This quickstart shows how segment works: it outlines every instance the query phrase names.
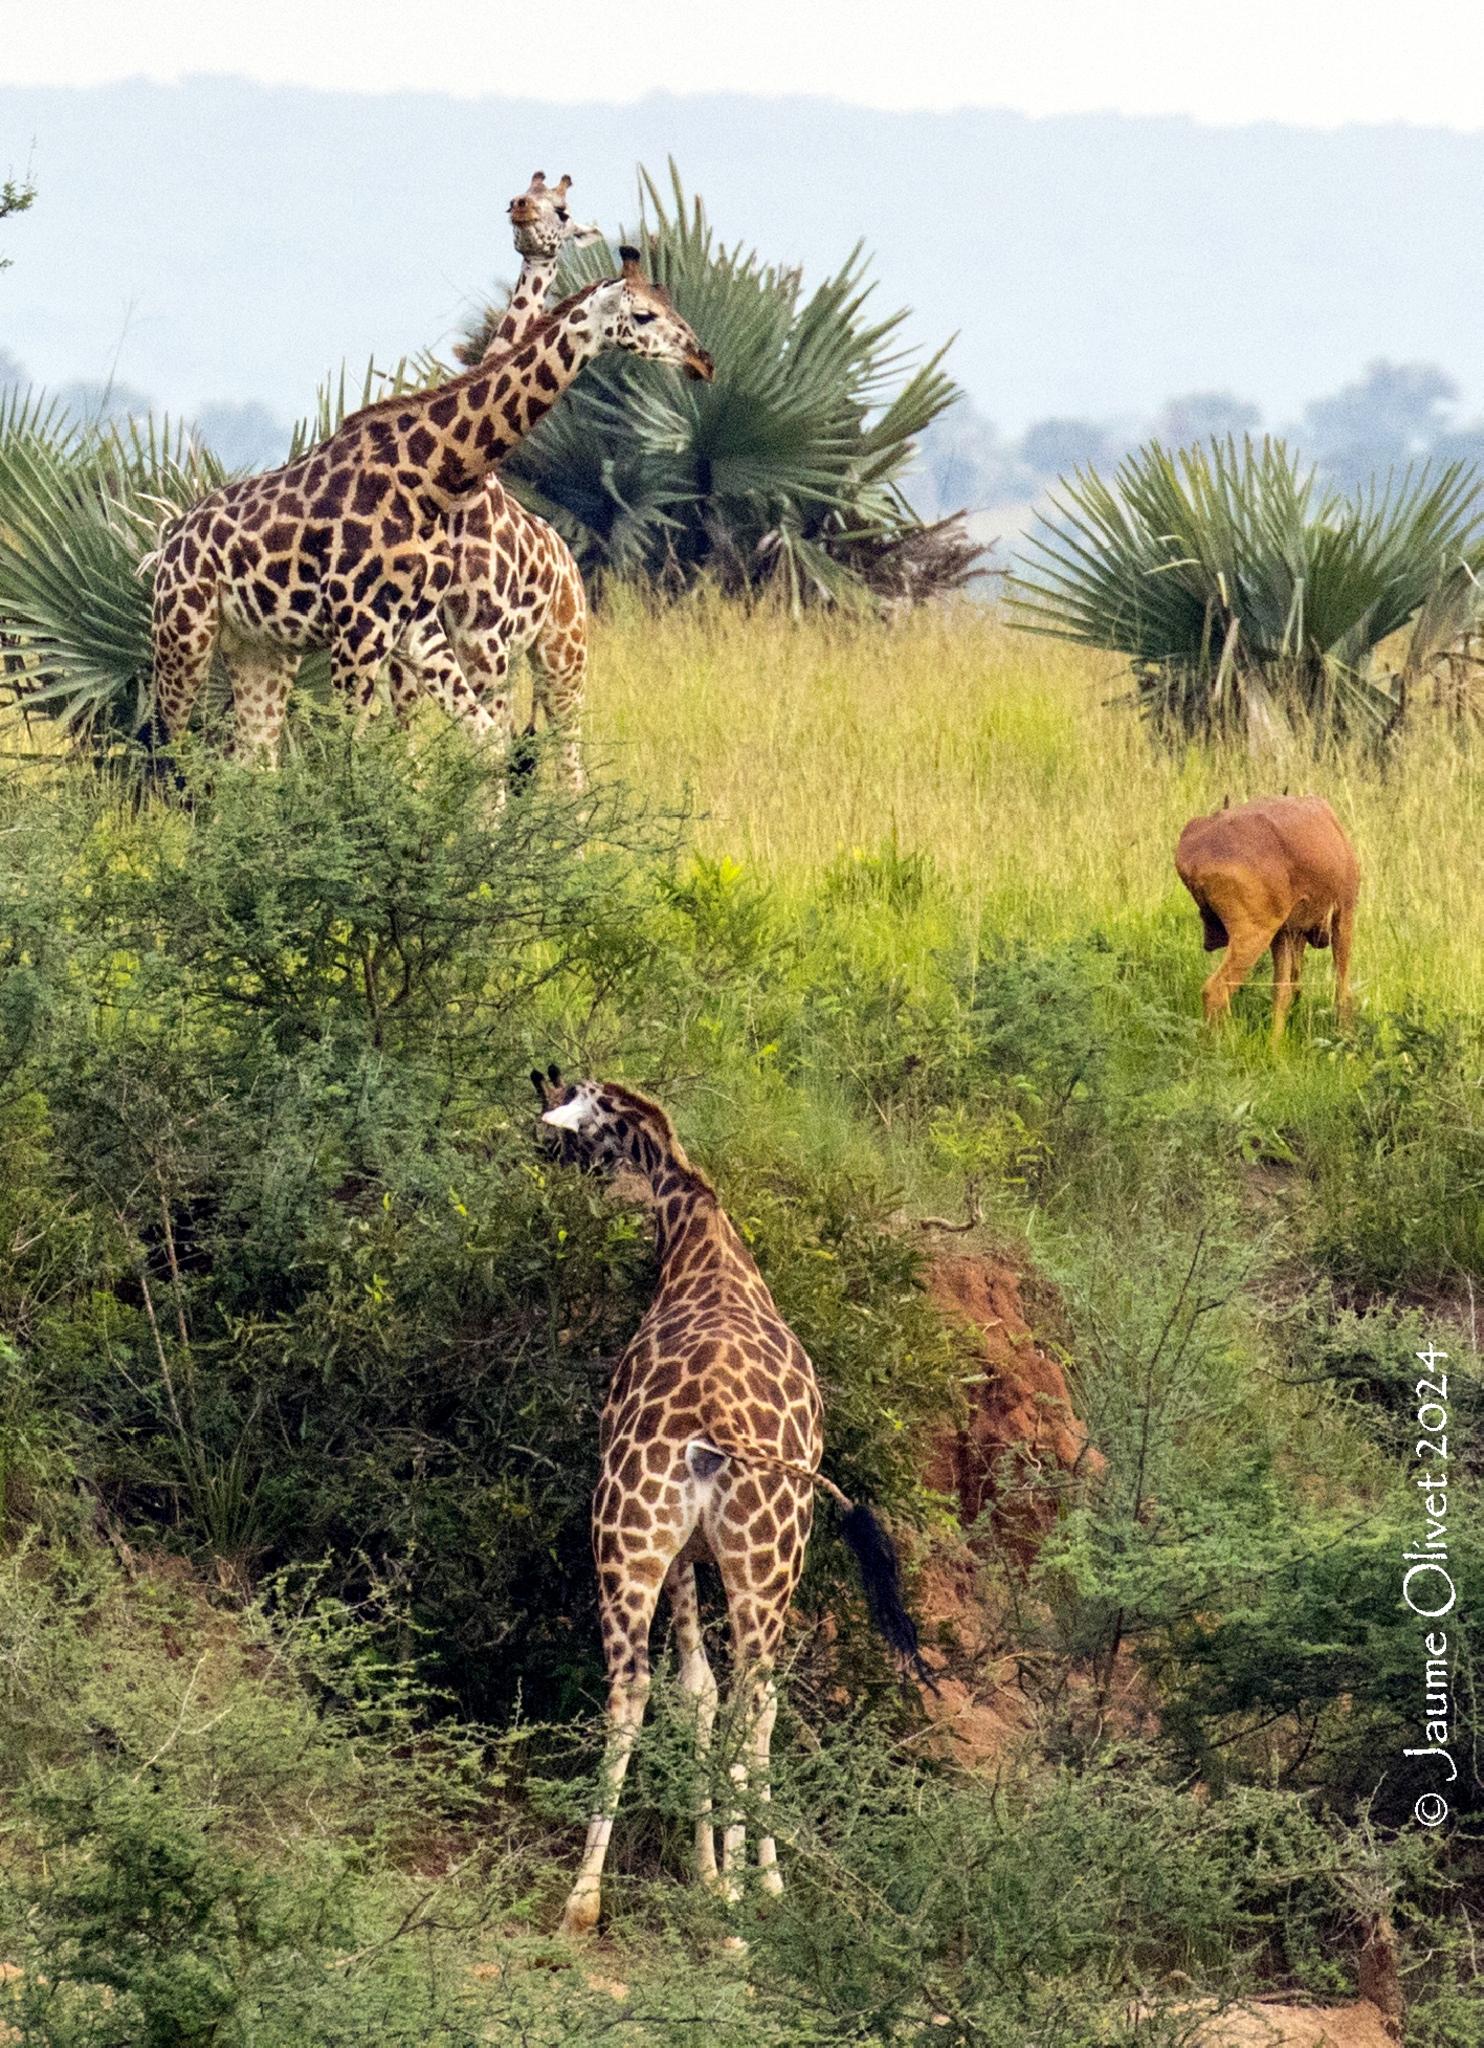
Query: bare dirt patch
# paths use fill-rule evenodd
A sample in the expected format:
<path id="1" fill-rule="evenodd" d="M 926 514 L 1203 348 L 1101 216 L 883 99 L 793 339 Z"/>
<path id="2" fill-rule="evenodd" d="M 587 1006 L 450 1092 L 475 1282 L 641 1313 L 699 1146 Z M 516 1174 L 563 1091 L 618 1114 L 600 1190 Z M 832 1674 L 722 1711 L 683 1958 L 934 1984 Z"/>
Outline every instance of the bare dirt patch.
<path id="1" fill-rule="evenodd" d="M 942 1314 L 966 1333 L 965 1359 L 977 1367 L 966 1390 L 968 1415 L 936 1439 L 923 1477 L 928 1485 L 954 1502 L 963 1538 L 940 1541 L 919 1561 L 913 1603 L 925 1627 L 939 1692 L 924 1699 L 936 1749 L 969 1769 L 986 1769 L 1033 1736 L 1036 1713 L 1021 1683 L 1021 1657 L 1009 1636 L 1013 1604 L 1006 1575 L 1022 1575 L 1055 1517 L 1059 1493 L 1105 1468 L 1075 1412 L 1063 1368 L 1048 1345 L 1032 1329 L 1024 1296 L 1038 1283 L 1004 1255 L 944 1252 L 927 1272 L 927 1292 Z"/>
<path id="2" fill-rule="evenodd" d="M 1390 2031 L 1381 2010 L 1367 1999 L 1335 2005 L 1311 2006 L 1256 2000 L 1234 2007 L 1199 2026 L 1192 2038 L 1193 2048 L 1396 2048 L 1397 2035 Z"/>

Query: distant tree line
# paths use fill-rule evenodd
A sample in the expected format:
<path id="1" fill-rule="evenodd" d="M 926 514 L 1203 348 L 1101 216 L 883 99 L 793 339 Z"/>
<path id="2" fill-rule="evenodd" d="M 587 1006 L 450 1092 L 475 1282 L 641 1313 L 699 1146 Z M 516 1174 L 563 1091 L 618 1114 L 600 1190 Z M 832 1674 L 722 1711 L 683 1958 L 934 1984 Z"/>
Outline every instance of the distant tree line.
<path id="1" fill-rule="evenodd" d="M 986 417 L 970 405 L 959 406 L 934 423 L 921 439 L 918 466 L 908 488 L 924 516 L 1027 502 L 1081 468 L 1107 474 L 1138 445 L 1155 438 L 1169 450 L 1264 430 L 1260 407 L 1228 391 L 1204 391 L 1172 398 L 1150 421 L 1117 421 L 1058 415 L 1035 422 L 1017 439 L 1004 439 Z M 1438 365 L 1377 359 L 1357 380 L 1309 403 L 1297 420 L 1276 428 L 1300 455 L 1317 467 L 1324 482 L 1349 490 L 1420 460 L 1465 461 L 1484 467 L 1484 420 L 1460 418 L 1458 384 Z"/>
<path id="2" fill-rule="evenodd" d="M 1258 405 L 1227 390 L 1195 391 L 1172 398 L 1149 421 L 1054 414 L 1035 422 L 1017 438 L 1007 438 L 967 399 L 939 414 L 918 437 L 917 461 L 903 485 L 919 515 L 931 521 L 957 512 L 1030 503 L 1061 478 L 1089 468 L 1106 475 L 1131 451 L 1153 438 L 1170 450 L 1274 429 L 1318 471 L 1322 481 L 1350 491 L 1420 460 L 1467 461 L 1484 470 L 1484 418 L 1461 417 L 1459 384 L 1437 364 L 1376 359 L 1354 381 L 1309 402 L 1295 422 L 1267 422 Z M 200 406 L 189 423 L 193 438 L 232 471 L 255 471 L 286 460 L 295 429 L 261 402 L 218 400 Z M 106 425 L 145 421 L 156 408 L 152 396 L 128 382 L 75 380 L 48 389 L 72 418 Z M 0 346 L 0 397 L 33 381 L 20 361 Z M 31 187 L 0 184 L 0 219 L 31 204 Z"/>
<path id="3" fill-rule="evenodd" d="M 294 430 L 260 402 L 212 401 L 198 408 L 191 423 L 194 437 L 230 470 L 257 471 L 286 460 Z M 144 424 L 157 409 L 154 399 L 140 388 L 123 381 L 73 380 L 47 389 L 60 409 L 79 422 L 123 426 L 132 421 Z M 26 389 L 34 381 L 13 354 L 0 347 L 0 401 L 9 392 Z"/>

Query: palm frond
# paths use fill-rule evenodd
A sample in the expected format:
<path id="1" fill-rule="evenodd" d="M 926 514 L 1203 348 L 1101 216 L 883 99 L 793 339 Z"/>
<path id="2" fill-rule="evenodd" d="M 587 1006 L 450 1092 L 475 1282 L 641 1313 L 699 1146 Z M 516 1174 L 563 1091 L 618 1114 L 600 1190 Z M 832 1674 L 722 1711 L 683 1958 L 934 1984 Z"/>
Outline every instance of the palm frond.
<path id="1" fill-rule="evenodd" d="M 90 429 L 76 426 L 40 398 L 0 408 L 0 632 L 7 644 L 7 685 L 14 697 L 57 720 L 66 731 L 100 745 L 140 726 L 149 710 L 151 558 L 163 527 L 222 479 L 222 467 L 179 426 L 153 421 Z"/>
<path id="2" fill-rule="evenodd" d="M 1278 716 L 1299 715 L 1318 733 L 1384 734 L 1394 724 L 1403 696 L 1374 666 L 1380 643 L 1413 620 L 1427 615 L 1432 633 L 1464 605 L 1463 570 L 1478 546 L 1484 514 L 1478 479 L 1466 465 L 1415 469 L 1376 482 L 1352 499 L 1323 488 L 1281 441 L 1247 437 L 1169 452 L 1153 441 L 1123 460 L 1110 483 L 1091 470 L 1062 481 L 1009 589 L 1012 618 L 1021 627 L 1128 655 L 1142 709 L 1160 728 L 1184 735 L 1270 724 Z"/>
<path id="3" fill-rule="evenodd" d="M 870 316 L 871 283 L 863 250 L 853 249 L 835 273 L 806 295 L 798 272 L 765 263 L 755 250 L 719 242 L 700 200 L 688 195 L 672 162 L 667 192 L 648 171 L 640 171 L 640 223 L 628 236 L 717 360 L 714 384 L 691 384 L 622 355 L 594 364 L 504 464 L 501 475 L 521 499 L 555 521 L 590 576 L 643 574 L 686 581 L 703 574 L 739 590 L 775 582 L 792 603 L 838 604 L 870 598 L 873 557 L 892 553 L 924 528 L 893 485 L 910 465 L 915 437 L 959 395 L 939 356 L 911 372 L 896 341 L 906 314 Z M 616 251 L 600 242 L 568 256 L 566 282 L 574 287 L 613 273 Z M 941 549 L 924 549 L 920 561 L 948 563 Z M 933 580 L 924 573 L 914 592 L 927 595 Z"/>

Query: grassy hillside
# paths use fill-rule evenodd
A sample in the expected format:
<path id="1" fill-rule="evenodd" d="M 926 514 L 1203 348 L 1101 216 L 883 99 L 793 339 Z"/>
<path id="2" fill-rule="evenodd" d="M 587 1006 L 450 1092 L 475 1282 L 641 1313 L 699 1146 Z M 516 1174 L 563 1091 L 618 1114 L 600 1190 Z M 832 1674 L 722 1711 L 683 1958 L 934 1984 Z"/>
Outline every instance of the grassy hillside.
<path id="1" fill-rule="evenodd" d="M 1425 723 L 1396 757 L 1263 763 L 1151 751 L 1106 671 L 967 609 L 882 627 L 744 614 L 704 602 L 616 608 L 599 622 L 590 723 L 599 795 L 523 794 L 495 821 L 487 771 L 452 737 L 305 725 L 278 775 L 187 759 L 185 801 L 167 806 L 79 770 L 22 764 L 0 780 L 0 1853 L 0 2015 L 29 2044 L 533 2041 L 905 2042 L 1147 2048 L 1188 2037 L 1180 1999 L 1263 1987 L 1346 1994 L 1366 1930 L 1393 1916 L 1407 1973 L 1412 2048 L 1477 2045 L 1478 1767 L 1464 1723 L 1477 1679 L 1471 1636 L 1455 1641 L 1461 1776 L 1448 1829 L 1414 1823 L 1420 1651 L 1396 1562 L 1416 1532 L 1414 1354 L 1431 1338 L 1450 1353 L 1457 1576 L 1478 1583 L 1481 1398 L 1472 1286 L 1484 1267 L 1479 757 Z M 942 1763 L 876 1651 L 831 1520 L 822 1514 L 791 1637 L 775 1796 L 790 1890 L 771 1914 L 749 1899 L 731 1926 L 679 1883 L 694 1785 L 665 1682 L 617 1830 L 610 1934 L 587 1962 L 548 1940 L 589 1788 L 599 1675 L 585 1516 L 604 1378 L 651 1284 L 643 1224 L 534 1156 L 525 1069 L 548 1058 L 649 1083 L 715 1179 L 822 1373 L 833 1476 L 884 1506 L 920 1563 L 947 1554 L 976 1621 L 934 1620 L 930 1650 L 972 1697 L 1013 1696 L 1024 1733 L 991 1782 Z M 1364 868 L 1354 1029 L 1338 1032 L 1320 955 L 1283 1051 L 1270 1053 L 1261 974 L 1218 1041 L 1199 1026 L 1199 929 L 1169 859 L 1191 810 L 1284 784 L 1325 789 L 1353 826 Z M 981 1214 L 955 1248 L 996 1248 L 1035 1268 L 1038 1334 L 1061 1355 L 1107 1472 L 1025 1480 L 1050 1533 L 1025 1569 L 922 1484 L 928 1448 L 971 1394 L 975 1364 L 927 1306 L 921 1215 Z"/>
<path id="2" fill-rule="evenodd" d="M 1152 747 L 1121 699 L 1128 687 L 1116 659 L 1011 631 L 980 606 L 918 612 L 891 630 L 834 617 L 797 622 L 766 613 L 742 624 L 703 599 L 685 607 L 618 606 L 599 622 L 591 695 L 593 739 L 634 786 L 695 801 L 698 845 L 747 864 L 785 888 L 803 885 L 848 848 L 875 850 L 888 841 L 932 858 L 966 908 L 1010 933 L 1062 937 L 1099 925 L 1141 946 L 1180 922 L 1178 957 L 1162 962 L 1164 991 L 1187 990 L 1202 977 L 1192 909 L 1171 867 L 1174 841 L 1188 816 L 1252 794 L 1321 789 L 1350 825 L 1364 866 L 1364 957 L 1358 964 L 1365 996 L 1385 1007 L 1422 993 L 1456 1011 L 1484 1011 L 1484 809 L 1484 755 L 1422 719 L 1404 748 L 1382 761 L 1357 752 L 1316 765 L 1302 744 L 1260 760 L 1211 748 L 1171 754 Z"/>

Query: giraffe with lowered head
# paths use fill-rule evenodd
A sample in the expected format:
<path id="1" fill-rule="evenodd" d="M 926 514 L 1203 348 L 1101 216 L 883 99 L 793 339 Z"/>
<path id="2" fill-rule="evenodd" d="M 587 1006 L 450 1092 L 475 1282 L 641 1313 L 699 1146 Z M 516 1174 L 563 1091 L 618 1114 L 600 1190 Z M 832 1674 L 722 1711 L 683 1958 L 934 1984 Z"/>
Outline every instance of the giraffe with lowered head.
<path id="1" fill-rule="evenodd" d="M 508 671 L 512 656 L 526 650 L 532 677 L 532 732 L 538 711 L 561 736 L 561 770 L 569 788 L 584 787 L 579 725 L 588 658 L 587 597 L 578 564 L 555 527 L 520 504 L 493 473 L 452 512 L 447 522 L 451 577 L 441 613 L 458 621 L 464 676 L 476 693 L 462 708 L 466 723 L 477 724 L 481 710 L 489 714 L 498 743 L 508 747 L 512 726 Z M 477 364 L 518 345 L 543 313 L 565 246 L 581 247 L 600 238 L 600 230 L 573 221 L 567 201 L 570 176 L 550 187 L 538 170 L 526 191 L 510 201 L 509 214 L 522 267 L 509 303 L 498 320 L 464 360 Z M 429 676 L 447 676 L 452 659 L 439 617 L 428 616 L 389 665 L 393 710 L 405 720 Z"/>
<path id="2" fill-rule="evenodd" d="M 736 1696 L 741 1710 L 741 1752 L 730 1773 L 738 1794 L 751 1782 L 764 1802 L 776 1703 L 773 1670 L 787 1612 L 802 1566 L 818 1487 L 845 1509 L 842 1532 L 855 1553 L 874 1619 L 899 1657 L 925 1677 L 913 1622 L 903 1605 L 895 1550 L 868 1507 L 854 1506 L 822 1472 L 822 1404 L 811 1361 L 776 1306 L 761 1273 L 706 1177 L 691 1165 L 663 1108 L 623 1085 L 584 1080 L 565 1086 L 556 1067 L 531 1075 L 542 1107 L 542 1147 L 560 1163 L 606 1177 L 616 1195 L 650 1209 L 660 1265 L 655 1296 L 616 1368 L 605 1402 L 592 1528 L 609 1699 L 609 1735 L 583 1859 L 565 1907 L 563 1931 L 586 1933 L 600 1917 L 602 1873 L 623 1779 L 642 1723 L 650 1683 L 649 1634 L 661 1592 L 669 1594 L 679 1657 L 679 1683 L 691 1699 L 701 1768 L 709 1748 L 719 1696 L 700 1628 L 695 1563 L 709 1556 L 719 1567 L 731 1623 Z M 724 1815 L 719 1869 L 710 1799 L 704 1798 L 697 1815 L 693 1869 L 698 1880 L 739 1896 L 745 1825 L 736 1811 Z M 756 1847 L 761 1885 L 769 1892 L 783 1889 L 773 1837 L 764 1832 Z"/>
<path id="3" fill-rule="evenodd" d="M 378 673 L 441 604 L 450 580 L 446 519 L 547 411 L 588 362 L 613 348 L 669 363 L 709 381 L 712 361 L 663 292 L 642 276 L 636 251 L 627 249 L 620 276 L 586 286 L 537 322 L 518 345 L 429 390 L 393 396 L 355 412 L 326 440 L 280 469 L 227 484 L 203 499 L 169 529 L 158 554 L 153 609 L 154 674 L 158 710 L 167 738 L 182 730 L 220 644 L 231 676 L 237 743 L 244 753 L 273 758 L 298 658 L 309 647 L 328 647 L 333 682 L 343 698 L 364 713 L 370 706 Z M 479 649 L 465 642 L 458 618 L 443 619 L 452 655 L 427 684 L 458 715 L 472 694 L 460 667 L 467 653 L 477 671 Z"/>

